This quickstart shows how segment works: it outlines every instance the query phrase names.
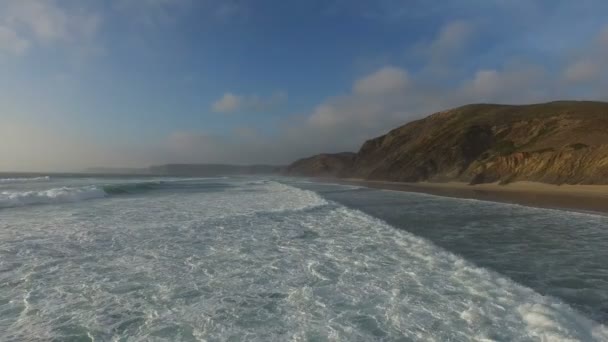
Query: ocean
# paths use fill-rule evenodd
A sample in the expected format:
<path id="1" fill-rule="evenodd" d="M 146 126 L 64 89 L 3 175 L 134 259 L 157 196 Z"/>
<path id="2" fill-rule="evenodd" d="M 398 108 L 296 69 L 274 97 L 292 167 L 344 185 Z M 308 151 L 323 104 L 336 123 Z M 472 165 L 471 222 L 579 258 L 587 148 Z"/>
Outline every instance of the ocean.
<path id="1" fill-rule="evenodd" d="M 514 205 L 321 183 L 282 177 L 245 177 L 187 178 L 46 176 L 13 175 L 0 178 L 0 341 L 608 341 L 608 216 L 526 207 Z"/>

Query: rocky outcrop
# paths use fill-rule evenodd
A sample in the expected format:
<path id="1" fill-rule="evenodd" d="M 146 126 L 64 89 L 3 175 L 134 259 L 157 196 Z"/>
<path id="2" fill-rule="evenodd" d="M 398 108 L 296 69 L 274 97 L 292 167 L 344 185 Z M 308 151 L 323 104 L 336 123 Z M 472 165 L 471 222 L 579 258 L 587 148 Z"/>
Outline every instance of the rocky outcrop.
<path id="1" fill-rule="evenodd" d="M 298 161 L 287 168 L 289 174 L 299 174 L 298 170 L 306 170 L 305 176 L 321 176 L 332 175 L 368 179 L 412 182 L 419 181 L 447 181 L 454 180 L 475 183 L 499 182 L 503 183 L 526 180 L 557 184 L 608 184 L 608 103 L 563 101 L 543 104 L 517 106 L 484 104 L 470 105 L 434 114 L 424 119 L 412 122 L 391 131 L 385 135 L 365 142 L 358 153 L 342 162 L 327 162 L 328 155 L 317 156 Z"/>

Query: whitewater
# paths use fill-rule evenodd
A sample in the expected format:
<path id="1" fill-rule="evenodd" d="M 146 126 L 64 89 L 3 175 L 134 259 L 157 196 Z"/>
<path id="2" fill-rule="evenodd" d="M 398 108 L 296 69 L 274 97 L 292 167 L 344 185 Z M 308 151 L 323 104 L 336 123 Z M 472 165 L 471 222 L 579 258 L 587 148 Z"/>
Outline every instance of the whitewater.
<path id="1" fill-rule="evenodd" d="M 86 178 L 50 176 L 0 179 L 0 341 L 11 341 L 413 341 L 608 341 L 608 218 L 604 216 L 417 194 L 318 183 L 281 177 L 161 178 Z"/>

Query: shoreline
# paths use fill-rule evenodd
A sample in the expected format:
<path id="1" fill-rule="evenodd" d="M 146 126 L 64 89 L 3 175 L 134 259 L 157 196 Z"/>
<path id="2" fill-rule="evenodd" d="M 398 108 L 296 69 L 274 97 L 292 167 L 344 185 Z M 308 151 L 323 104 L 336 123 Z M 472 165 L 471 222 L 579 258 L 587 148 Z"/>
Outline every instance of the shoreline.
<path id="1" fill-rule="evenodd" d="M 506 185 L 500 185 L 496 183 L 472 185 L 466 183 L 456 182 L 437 183 L 425 182 L 412 183 L 355 179 L 321 178 L 315 178 L 323 182 L 350 185 L 357 185 L 371 188 L 398 191 L 423 193 L 445 197 L 472 199 L 523 205 L 533 207 L 553 209 L 608 215 L 608 185 L 556 185 L 533 182 L 516 182 Z"/>

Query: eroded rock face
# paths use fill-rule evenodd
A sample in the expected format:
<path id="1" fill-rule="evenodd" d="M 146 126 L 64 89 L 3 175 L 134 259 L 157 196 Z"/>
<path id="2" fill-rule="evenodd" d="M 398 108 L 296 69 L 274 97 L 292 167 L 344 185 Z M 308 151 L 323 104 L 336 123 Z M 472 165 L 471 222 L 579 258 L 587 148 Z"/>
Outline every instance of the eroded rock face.
<path id="1" fill-rule="evenodd" d="M 490 161 L 480 162 L 470 168 L 470 175 L 473 175 L 472 183 L 480 183 L 498 181 L 505 183 L 514 181 L 527 180 L 556 184 L 608 184 L 608 144 L 592 147 L 577 147 L 568 146 L 556 151 L 548 150 L 536 152 L 518 152 L 506 156 L 502 156 Z"/>
<path id="2" fill-rule="evenodd" d="M 455 180 L 476 183 L 500 182 L 504 183 L 523 180 L 560 184 L 608 184 L 608 103 L 594 102 L 553 102 L 544 104 L 517 106 L 483 104 L 466 106 L 434 114 L 424 119 L 412 122 L 391 131 L 385 135 L 365 142 L 357 154 L 321 155 L 298 161 L 288 168 L 288 174 L 304 173 L 308 176 L 334 176 L 397 181 L 444 181 Z"/>

